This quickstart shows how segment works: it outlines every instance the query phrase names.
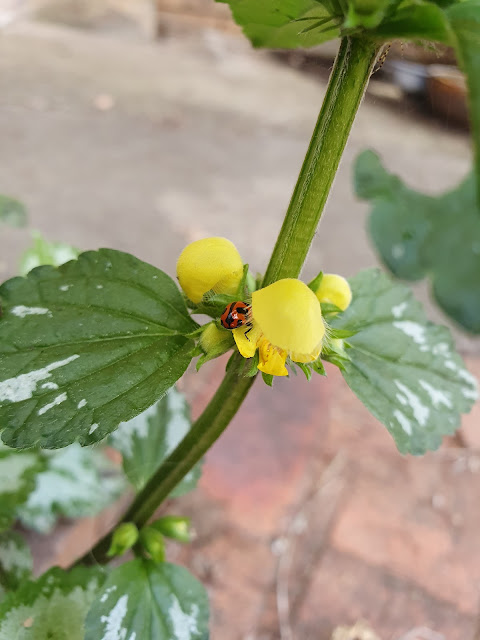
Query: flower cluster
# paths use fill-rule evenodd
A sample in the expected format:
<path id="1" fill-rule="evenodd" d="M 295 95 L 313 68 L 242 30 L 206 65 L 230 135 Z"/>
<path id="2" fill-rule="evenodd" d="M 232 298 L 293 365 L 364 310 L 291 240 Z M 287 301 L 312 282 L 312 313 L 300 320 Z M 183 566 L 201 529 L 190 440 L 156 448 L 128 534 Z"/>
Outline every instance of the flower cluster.
<path id="1" fill-rule="evenodd" d="M 286 366 L 287 358 L 296 363 L 309 363 L 319 359 L 326 333 L 326 326 L 322 316 L 321 303 L 327 302 L 344 311 L 351 302 L 351 291 L 348 283 L 343 277 L 333 274 L 325 274 L 310 286 L 297 279 L 282 279 L 268 286 L 249 293 L 247 300 L 243 286 L 244 270 L 241 258 L 235 246 L 225 238 L 209 238 L 191 243 L 182 251 L 177 264 L 177 278 L 188 299 L 196 304 L 201 303 L 207 293 L 226 294 L 235 299 L 241 300 L 248 312 L 243 315 L 234 315 L 224 327 L 231 329 L 238 350 L 244 358 L 252 358 L 258 350 L 258 369 L 264 373 L 279 376 L 289 375 Z M 203 332 L 201 344 L 205 352 L 213 351 L 220 343 L 229 344 L 225 330 L 209 323 Z M 223 312 L 228 315 L 229 307 Z"/>

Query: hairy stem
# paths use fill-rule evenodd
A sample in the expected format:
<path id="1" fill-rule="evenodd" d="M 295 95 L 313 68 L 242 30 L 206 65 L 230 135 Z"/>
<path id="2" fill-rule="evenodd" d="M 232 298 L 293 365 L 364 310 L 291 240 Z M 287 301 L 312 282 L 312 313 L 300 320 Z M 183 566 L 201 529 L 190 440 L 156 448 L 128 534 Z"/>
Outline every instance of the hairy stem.
<path id="1" fill-rule="evenodd" d="M 264 279 L 264 286 L 281 278 L 298 276 L 303 265 L 315 232 L 355 116 L 363 95 L 378 52 L 377 48 L 369 42 L 346 37 L 341 43 L 320 114 L 281 230 Z M 123 518 L 121 522 L 133 522 L 140 528 L 145 525 L 176 485 L 203 456 L 226 428 L 242 403 L 255 379 L 238 376 L 233 365 L 228 372 L 209 404 L 177 447 L 163 463 L 145 487 L 139 494 Z M 108 562 L 107 553 L 111 540 L 111 531 L 88 553 L 78 561 L 85 564 Z M 236 359 L 237 363 L 242 359 L 238 353 Z"/>
<path id="2" fill-rule="evenodd" d="M 372 70 L 378 55 L 378 46 L 368 40 L 349 37 L 342 39 L 321 110 L 281 229 L 263 281 L 263 287 L 283 278 L 298 277 L 302 268 L 318 225 L 335 175 L 358 108 L 362 99 Z"/>

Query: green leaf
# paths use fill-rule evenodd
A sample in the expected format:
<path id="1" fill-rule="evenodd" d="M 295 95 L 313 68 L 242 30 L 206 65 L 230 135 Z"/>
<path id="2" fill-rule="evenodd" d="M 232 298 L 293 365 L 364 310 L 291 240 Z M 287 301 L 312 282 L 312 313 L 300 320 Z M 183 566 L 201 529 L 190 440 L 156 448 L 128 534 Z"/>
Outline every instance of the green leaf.
<path id="1" fill-rule="evenodd" d="M 182 567 L 167 563 L 157 564 L 153 561 L 136 559 L 113 570 L 87 615 L 85 640 L 113 639 L 138 640 L 203 640 L 208 631 L 208 599 L 205 589 L 187 570 Z"/>
<path id="2" fill-rule="evenodd" d="M 25 275 L 35 268 L 42 265 L 48 265 L 59 266 L 69 261 L 77 258 L 80 253 L 79 250 L 65 243 L 53 242 L 47 241 L 38 231 L 32 231 L 33 241 L 33 245 L 25 251 L 20 260 L 19 271 L 21 275 Z"/>
<path id="3" fill-rule="evenodd" d="M 350 280 L 353 296 L 351 305 L 335 322 L 336 327 L 353 329 L 358 332 L 349 341 L 349 361 L 344 362 L 343 376 L 349 386 L 375 417 L 386 426 L 402 453 L 423 454 L 429 449 L 437 449 L 444 435 L 452 434 L 460 423 L 460 414 L 469 411 L 478 395 L 476 380 L 465 368 L 460 356 L 455 352 L 450 332 L 446 328 L 428 322 L 420 305 L 406 286 L 392 283 L 388 277 L 375 268 L 360 273 Z"/>
<path id="4" fill-rule="evenodd" d="M 111 437 L 111 444 L 122 453 L 124 470 L 129 480 L 138 492 L 142 490 L 152 476 L 188 432 L 191 426 L 190 411 L 184 395 L 172 388 L 163 398 L 145 412 L 128 422 L 121 424 L 117 430 Z M 188 473 L 172 492 L 172 497 L 180 496 L 194 489 L 201 475 L 201 462 Z"/>
<path id="5" fill-rule="evenodd" d="M 382 21 L 391 2 L 390 0 L 349 0 L 348 5 L 348 12 L 344 27 L 350 28 L 363 27 L 370 29 L 374 28 Z"/>
<path id="6" fill-rule="evenodd" d="M 21 202 L 11 197 L 0 194 L 0 223 L 5 223 L 14 227 L 21 227 L 25 226 L 27 219 L 27 215 L 25 207 Z"/>
<path id="7" fill-rule="evenodd" d="M 373 35 L 384 40 L 389 40 L 397 38 L 405 40 L 414 39 L 419 39 L 450 44 L 452 43 L 452 36 L 446 16 L 440 7 L 430 2 L 419 2 L 412 1 L 407 3 L 403 3 L 401 7 L 395 11 L 375 28 Z"/>
<path id="8" fill-rule="evenodd" d="M 230 304 L 238 300 L 238 295 L 220 294 L 215 293 L 213 289 L 204 294 L 201 302 L 197 304 L 191 302 L 187 299 L 187 303 L 192 310 L 192 313 L 199 314 L 208 315 L 214 318 L 220 316 L 224 309 Z"/>
<path id="9" fill-rule="evenodd" d="M 17 507 L 26 501 L 30 493 L 35 488 L 35 477 L 37 473 L 43 469 L 43 464 L 40 458 L 36 452 L 32 451 L 19 452 L 0 446 L 0 532 L 10 527 L 14 520 Z"/>
<path id="10" fill-rule="evenodd" d="M 466 0 L 453 5 L 448 9 L 447 14 L 451 27 L 454 33 L 455 46 L 460 64 L 466 74 L 469 92 L 470 114 L 472 124 L 476 163 L 477 201 L 480 208 L 480 0 Z"/>
<path id="11" fill-rule="evenodd" d="M 308 283 L 308 287 L 315 293 L 319 288 L 323 279 L 323 271 L 320 271 L 318 275 L 312 280 Z"/>
<path id="12" fill-rule="evenodd" d="M 326 376 L 326 374 L 324 366 L 320 358 L 317 359 L 317 360 L 311 363 L 310 364 L 311 369 L 316 373 L 322 376 Z"/>
<path id="13" fill-rule="evenodd" d="M 309 380 L 310 382 L 312 375 L 312 371 L 311 367 L 307 364 L 297 362 L 296 365 L 301 369 L 305 376 L 308 382 Z"/>
<path id="14" fill-rule="evenodd" d="M 46 448 L 61 448 L 77 440 L 84 446 L 102 439 L 123 421 L 138 415 L 165 393 L 183 374 L 191 359 L 194 343 L 183 335 L 196 329 L 197 325 L 190 317 L 177 286 L 166 274 L 128 254 L 107 249 L 89 252 L 57 269 L 47 266 L 36 268 L 25 278 L 13 278 L 0 287 L 4 315 L 0 320 L 0 423 L 4 428 L 2 439 L 9 445 L 24 449 L 37 445 Z"/>
<path id="15" fill-rule="evenodd" d="M 339 307 L 332 303 L 328 302 L 321 302 L 321 307 L 322 315 L 327 322 L 327 325 L 330 321 L 330 318 L 335 316 L 342 311 Z"/>
<path id="16" fill-rule="evenodd" d="M 274 379 L 272 374 L 269 374 L 262 372 L 262 378 L 264 382 L 267 386 L 272 387 L 273 385 L 273 379 Z"/>
<path id="17" fill-rule="evenodd" d="M 38 452 L 45 462 L 46 469 L 36 476 L 35 488 L 30 494 L 26 502 L 17 509 L 17 515 L 24 526 L 45 534 L 50 532 L 54 527 L 58 517 L 77 518 L 95 515 L 119 497 L 125 488 L 125 481 L 116 468 L 99 449 L 83 448 L 77 443 L 58 451 L 44 451 Z"/>
<path id="18" fill-rule="evenodd" d="M 238 375 L 245 377 L 253 377 L 258 374 L 259 354 L 258 348 L 252 358 L 241 358 L 237 361 L 238 367 L 237 366 Z M 226 370 L 229 370 L 230 360 L 228 361 Z"/>
<path id="19" fill-rule="evenodd" d="M 0 606 L 0 640 L 84 640 L 84 624 L 86 615 L 95 595 L 103 583 L 105 575 L 101 569 L 93 568 L 76 568 L 68 572 L 55 567 L 43 575 L 36 581 L 24 582 L 17 591 L 7 596 Z"/>
<path id="20" fill-rule="evenodd" d="M 264 47 L 288 49 L 302 47 L 310 47 L 338 37 L 340 31 L 335 21 L 325 23 L 323 19 L 332 17 L 327 10 L 324 5 L 314 0 L 261 0 L 228 0 L 235 21 L 242 27 L 245 34 L 255 47 Z M 308 29 L 308 25 L 321 22 L 318 28 Z"/>
<path id="21" fill-rule="evenodd" d="M 348 338 L 356 334 L 355 333 L 355 332 L 350 330 L 344 329 L 338 329 L 330 328 L 329 326 L 328 337 L 333 340 L 342 339 Z"/>
<path id="22" fill-rule="evenodd" d="M 12 531 L 8 531 L 0 534 L 0 601 L 3 595 L 3 590 L 12 591 L 17 589 L 22 581 L 26 580 L 30 577 L 33 566 L 33 561 L 30 549 L 20 534 Z"/>
<path id="23" fill-rule="evenodd" d="M 466 329 L 474 333 L 480 333 L 480 211 L 476 202 L 475 184 L 473 178 L 468 179 L 455 189 L 438 197 L 425 196 L 406 187 L 399 178 L 388 173 L 382 166 L 377 155 L 367 150 L 357 158 L 355 173 L 355 185 L 359 196 L 372 200 L 373 206 L 369 221 L 369 230 L 373 241 L 383 261 L 395 276 L 409 280 L 418 280 L 426 276 L 430 277 L 435 298 L 443 310 Z"/>

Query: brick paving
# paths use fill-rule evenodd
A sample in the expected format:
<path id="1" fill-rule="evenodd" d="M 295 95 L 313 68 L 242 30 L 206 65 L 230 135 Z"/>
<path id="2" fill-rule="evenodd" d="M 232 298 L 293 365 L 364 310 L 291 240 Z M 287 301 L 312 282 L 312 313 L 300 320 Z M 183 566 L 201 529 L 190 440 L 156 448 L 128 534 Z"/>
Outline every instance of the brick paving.
<path id="1" fill-rule="evenodd" d="M 189 549 L 172 548 L 173 556 L 189 564 L 207 584 L 213 604 L 212 639 L 241 640 L 329 640 L 335 627 L 365 619 L 382 640 L 399 640 L 413 628 L 424 627 L 433 639 L 473 640 L 480 582 L 479 532 L 480 451 L 475 448 L 478 408 L 465 418 L 460 436 L 469 447 L 458 447 L 458 439 L 447 439 L 440 450 L 419 458 L 399 455 L 389 435 L 352 394 L 335 368 L 330 367 L 328 378 L 307 382 L 301 378 L 277 381 L 273 390 L 257 382 L 240 413 L 209 453 L 198 492 L 183 501 L 182 508 L 192 515 L 199 537 Z M 205 387 L 197 388 L 194 407 L 197 412 L 207 400 L 222 370 L 216 362 L 205 373 Z M 466 361 L 473 374 L 480 375 L 480 361 L 472 357 Z"/>

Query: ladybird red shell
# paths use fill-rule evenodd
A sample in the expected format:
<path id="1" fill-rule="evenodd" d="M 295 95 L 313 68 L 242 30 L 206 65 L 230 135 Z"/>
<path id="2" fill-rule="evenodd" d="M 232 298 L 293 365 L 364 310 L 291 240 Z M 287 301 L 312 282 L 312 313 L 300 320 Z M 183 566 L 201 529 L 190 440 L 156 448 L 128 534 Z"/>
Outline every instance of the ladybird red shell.
<path id="1" fill-rule="evenodd" d="M 230 330 L 249 324 L 250 316 L 250 306 L 240 300 L 232 303 L 226 307 L 222 314 L 221 313 L 220 321 L 223 327 Z"/>

